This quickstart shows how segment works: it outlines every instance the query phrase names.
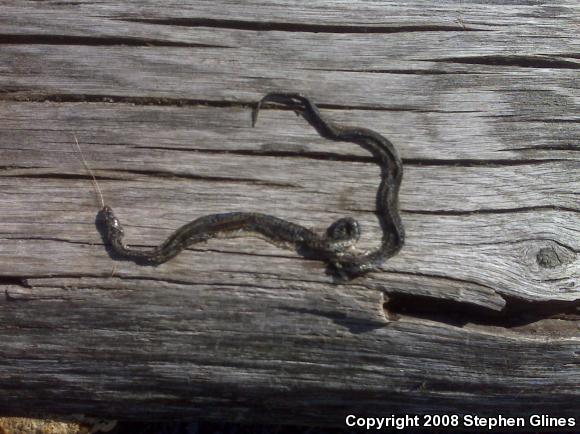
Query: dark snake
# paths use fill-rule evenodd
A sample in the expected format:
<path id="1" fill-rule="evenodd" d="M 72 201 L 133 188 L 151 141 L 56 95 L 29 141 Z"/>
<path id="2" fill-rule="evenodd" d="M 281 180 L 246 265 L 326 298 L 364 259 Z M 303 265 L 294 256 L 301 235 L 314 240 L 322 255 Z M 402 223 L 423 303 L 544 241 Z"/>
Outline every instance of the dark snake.
<path id="1" fill-rule="evenodd" d="M 398 195 L 403 173 L 402 162 L 391 142 L 376 132 L 366 128 L 339 126 L 323 118 L 317 106 L 308 98 L 296 93 L 269 93 L 261 99 L 253 111 L 252 120 L 255 126 L 260 108 L 267 100 L 287 105 L 300 112 L 322 137 L 337 141 L 353 142 L 370 151 L 381 167 L 381 180 L 376 199 L 376 212 L 383 231 L 382 242 L 378 248 L 367 252 L 355 252 L 354 247 L 360 236 L 360 227 L 357 221 L 351 218 L 342 218 L 331 224 L 324 234 L 320 235 L 302 226 L 270 215 L 250 212 L 233 212 L 207 215 L 196 219 L 178 229 L 159 246 L 148 250 L 141 250 L 128 247 L 123 241 L 124 232 L 119 220 L 109 206 L 103 206 L 98 215 L 104 223 L 104 238 L 114 253 L 124 259 L 132 260 L 139 264 L 156 265 L 166 262 L 191 245 L 214 238 L 222 238 L 240 235 L 255 235 L 281 247 L 292 248 L 305 256 L 325 261 L 341 278 L 351 278 L 378 269 L 386 260 L 394 255 L 402 248 L 404 241 L 404 229 L 399 213 Z"/>

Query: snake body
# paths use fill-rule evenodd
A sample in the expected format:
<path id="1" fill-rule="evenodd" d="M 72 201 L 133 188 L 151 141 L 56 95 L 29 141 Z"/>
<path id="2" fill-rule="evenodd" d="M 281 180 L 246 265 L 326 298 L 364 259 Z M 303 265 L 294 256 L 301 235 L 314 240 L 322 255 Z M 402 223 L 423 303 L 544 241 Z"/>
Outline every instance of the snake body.
<path id="1" fill-rule="evenodd" d="M 175 257 L 188 246 L 214 238 L 234 237 L 239 234 L 259 236 L 281 247 L 301 249 L 307 249 L 309 253 L 330 258 L 333 254 L 337 254 L 353 245 L 360 238 L 360 232 L 358 224 L 355 219 L 347 218 L 339 219 L 328 228 L 325 235 L 321 236 L 304 227 L 267 214 L 244 212 L 239 212 L 212 214 L 198 218 L 176 230 L 168 239 L 159 246 L 148 250 L 141 250 L 127 247 L 123 242 L 124 232 L 119 220 L 109 206 L 105 206 L 101 211 L 106 225 L 106 237 L 114 252 L 122 257 L 142 264 L 159 265 Z"/>
<path id="2" fill-rule="evenodd" d="M 281 247 L 292 248 L 305 255 L 325 261 L 341 276 L 351 278 L 379 268 L 385 260 L 397 253 L 404 244 L 404 229 L 399 213 L 398 193 L 403 173 L 402 162 L 391 142 L 376 132 L 366 128 L 338 126 L 323 118 L 317 106 L 308 98 L 296 93 L 270 93 L 263 97 L 253 111 L 253 125 L 263 103 L 273 101 L 292 106 L 301 112 L 308 122 L 324 137 L 332 140 L 353 142 L 370 151 L 381 166 L 381 181 L 377 194 L 377 207 L 376 212 L 382 227 L 383 235 L 381 244 L 374 250 L 366 252 L 355 252 L 354 247 L 360 236 L 360 227 L 357 221 L 351 218 L 342 218 L 331 224 L 324 234 L 320 235 L 302 226 L 267 214 L 243 212 L 213 214 L 200 217 L 176 230 L 160 246 L 147 250 L 131 248 L 123 243 L 124 232 L 120 222 L 110 207 L 105 205 L 99 212 L 105 226 L 104 238 L 116 255 L 143 264 L 155 265 L 164 263 L 177 255 L 188 246 L 211 239 L 244 235 L 255 235 Z"/>

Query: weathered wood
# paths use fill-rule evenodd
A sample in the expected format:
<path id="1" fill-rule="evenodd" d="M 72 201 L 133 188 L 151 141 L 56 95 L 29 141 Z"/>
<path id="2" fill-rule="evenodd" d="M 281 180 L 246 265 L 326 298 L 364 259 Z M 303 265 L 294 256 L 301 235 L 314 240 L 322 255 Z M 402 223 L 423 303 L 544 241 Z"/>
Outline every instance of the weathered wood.
<path id="1" fill-rule="evenodd" d="M 7 415 L 33 409 L 51 413 L 87 413 L 115 418 L 219 417 L 234 420 L 342 425 L 346 414 L 455 412 L 576 415 L 580 380 L 579 355 L 580 245 L 578 89 L 580 9 L 574 0 L 544 3 L 532 1 L 501 5 L 460 2 L 312 2 L 298 7 L 280 2 L 245 2 L 242 8 L 227 2 L 139 2 L 139 6 L 112 2 L 0 2 L 0 232 L 0 283 L 5 295 L 0 302 L 0 388 L 0 410 Z M 334 122 L 375 128 L 394 142 L 405 162 L 400 208 L 408 236 L 404 249 L 377 273 L 340 285 L 324 272 L 324 265 L 254 239 L 211 240 L 156 268 L 110 260 L 95 227 L 96 195 L 72 144 L 76 134 L 108 202 L 123 220 L 129 244 L 155 246 L 180 225 L 207 213 L 243 210 L 269 213 L 322 231 L 338 217 L 351 215 L 363 223 L 363 246 L 373 247 L 381 235 L 373 210 L 380 169 L 362 148 L 321 139 L 304 120 L 274 106 L 262 112 L 257 127 L 250 128 L 250 104 L 271 90 L 296 90 L 311 96 Z"/>

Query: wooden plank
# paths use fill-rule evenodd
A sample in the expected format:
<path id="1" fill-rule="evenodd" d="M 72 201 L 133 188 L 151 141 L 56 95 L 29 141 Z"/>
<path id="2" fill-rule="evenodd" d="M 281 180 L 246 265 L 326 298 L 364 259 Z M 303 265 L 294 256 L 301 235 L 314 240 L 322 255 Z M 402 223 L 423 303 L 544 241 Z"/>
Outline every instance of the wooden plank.
<path id="1" fill-rule="evenodd" d="M 233 420 L 342 425 L 346 414 L 455 412 L 576 415 L 578 392 L 580 229 L 577 88 L 579 7 L 572 1 L 499 5 L 476 2 L 316 2 L 298 6 L 279 2 L 246 2 L 243 7 L 225 2 L 139 2 L 0 2 L 0 215 L 0 284 L 5 296 L 0 302 L 1 384 L 0 409 L 8 415 L 34 408 L 53 413 L 87 413 L 121 419 L 212 417 Z M 362 247 L 374 247 L 381 233 L 373 211 L 380 170 L 365 151 L 352 144 L 326 141 L 292 111 L 272 107 L 263 111 L 256 129 L 250 126 L 250 105 L 269 90 L 303 91 L 320 104 L 325 115 L 338 123 L 372 127 L 392 140 L 404 159 L 405 173 L 400 195 L 407 240 L 404 249 L 378 272 L 342 285 L 324 273 L 324 265 L 252 238 L 216 240 L 192 248 L 160 267 L 145 267 L 109 258 L 94 224 L 98 203 L 88 176 L 72 146 L 76 134 L 107 200 L 123 221 L 129 243 L 153 247 L 179 226 L 203 214 L 242 210 L 266 212 L 322 231 L 338 217 L 353 216 L 363 224 Z"/>
<path id="2" fill-rule="evenodd" d="M 106 143 L 116 132 L 106 125 L 97 123 L 99 108 L 110 114 L 107 104 L 93 105 L 90 110 L 79 110 L 76 104 L 46 104 L 40 109 L 37 104 L 10 104 L 5 117 L 16 114 L 25 121 L 9 121 L 0 134 L 14 145 L 4 153 L 9 169 L 4 171 L 5 188 L 33 205 L 12 217 L 18 223 L 32 216 L 34 223 L 46 190 L 35 185 L 22 184 L 21 178 L 29 175 L 54 177 L 52 189 L 57 192 L 70 187 L 70 179 L 57 179 L 66 174 L 81 176 L 86 173 L 71 145 L 72 131 L 55 131 L 56 124 L 69 130 L 72 122 L 77 122 L 80 139 L 91 144 L 88 158 L 100 175 L 113 179 L 100 182 L 107 201 L 126 221 L 128 237 L 146 245 L 156 245 L 173 230 L 197 216 L 210 213 L 240 210 L 268 212 L 313 228 L 321 232 L 340 215 L 352 215 L 364 223 L 369 232 L 362 246 L 371 248 L 381 233 L 374 216 L 374 197 L 379 178 L 377 164 L 355 159 L 365 151 L 348 144 L 336 144 L 341 153 L 334 153 L 334 144 L 318 137 L 305 122 L 290 118 L 299 138 L 299 142 L 278 148 L 275 135 L 264 139 L 259 133 L 269 125 L 284 125 L 281 116 L 273 120 L 264 112 L 263 126 L 252 130 L 247 124 L 247 111 L 236 109 L 198 108 L 189 116 L 197 118 L 196 131 L 183 131 L 183 144 L 172 145 L 158 141 L 157 137 L 171 137 L 173 129 L 158 123 L 155 134 L 143 134 L 144 119 L 158 118 L 167 108 L 148 107 L 142 116 L 140 107 L 127 107 L 124 116 L 139 119 L 138 123 L 123 122 L 121 143 L 138 142 L 132 145 Z M 452 164 L 424 161 L 406 163 L 406 175 L 402 190 L 402 208 L 409 234 L 404 252 L 389 262 L 386 269 L 394 273 L 419 274 L 421 278 L 447 278 L 475 288 L 476 293 L 484 292 L 486 298 L 495 292 L 535 300 L 574 300 L 574 278 L 566 266 L 545 269 L 537 264 L 542 248 L 557 252 L 565 264 L 572 262 L 578 247 L 574 231 L 578 223 L 577 202 L 572 191 L 566 190 L 570 172 L 579 166 L 576 160 L 486 163 L 473 165 L 457 159 Z M 53 233 L 70 233 L 71 241 L 86 242 L 86 224 L 76 234 L 68 218 L 60 225 L 57 218 L 55 224 L 34 235 L 27 257 L 36 262 L 34 244 Z M 50 148 L 26 149 L 31 139 L 13 131 L 25 131 L 31 116 L 46 119 L 46 125 L 38 124 L 38 131 L 52 130 Z M 91 210 L 95 201 L 90 183 L 81 180 L 71 193 L 84 209 L 84 221 L 92 224 Z M 279 248 L 261 243 L 249 245 L 247 252 L 280 255 Z M 225 111 L 234 123 L 225 131 L 214 118 Z M 420 288 L 419 294 L 458 298 L 443 287 L 434 295 Z M 547 182 L 564 188 L 548 196 L 545 192 Z M 42 213 L 53 218 L 60 201 L 50 205 Z M 519 214 L 535 224 L 523 226 L 512 217 Z M 198 149 L 184 142 L 198 136 L 203 139 Z M 493 295 L 491 306 L 503 308 L 503 300 Z M 229 243 L 232 249 L 247 248 L 237 240 Z M 552 221 L 560 218 L 564 221 L 554 230 Z M 90 242 L 99 243 L 99 235 L 94 231 Z M 537 233 L 549 233 L 548 239 L 538 238 Z M 338 178 L 329 178 L 328 173 L 342 173 Z M 315 267 L 312 274 L 321 274 L 321 267 Z M 228 242 L 212 241 L 210 247 Z M 341 159 L 331 161 L 325 154 Z M 377 277 L 386 288 L 391 286 Z M 281 158 L 276 152 L 289 154 Z"/>

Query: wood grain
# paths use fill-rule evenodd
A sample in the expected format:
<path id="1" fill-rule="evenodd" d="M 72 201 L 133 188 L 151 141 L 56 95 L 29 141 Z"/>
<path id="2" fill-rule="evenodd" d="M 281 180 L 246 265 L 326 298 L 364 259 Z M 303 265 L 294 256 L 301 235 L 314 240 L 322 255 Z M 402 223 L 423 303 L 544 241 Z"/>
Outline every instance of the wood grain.
<path id="1" fill-rule="evenodd" d="M 300 5 L 283 2 L 168 2 L 0 1 L 0 285 L 6 294 L 0 302 L 1 412 L 20 415 L 31 410 L 55 414 L 81 413 L 118 419 L 217 418 L 229 420 L 342 425 L 346 414 L 446 413 L 576 415 L 579 383 L 580 218 L 578 194 L 580 183 L 578 89 L 580 9 L 575 1 L 537 2 L 340 2 L 319 0 Z M 322 264 L 251 238 L 216 240 L 192 248 L 160 267 L 143 267 L 109 258 L 94 223 L 99 202 L 73 145 L 76 134 L 105 196 L 125 225 L 129 244 L 154 247 L 181 225 L 203 214 L 241 210 L 269 213 L 321 231 L 340 216 L 353 216 L 363 224 L 363 247 L 373 247 L 381 235 L 373 209 L 380 171 L 368 153 L 352 144 L 326 141 L 292 111 L 272 106 L 261 112 L 257 126 L 251 129 L 250 108 L 266 91 L 295 90 L 311 96 L 333 122 L 370 127 L 389 137 L 403 157 L 405 172 L 400 195 L 407 240 L 404 249 L 378 272 L 344 285 L 335 283 Z"/>

